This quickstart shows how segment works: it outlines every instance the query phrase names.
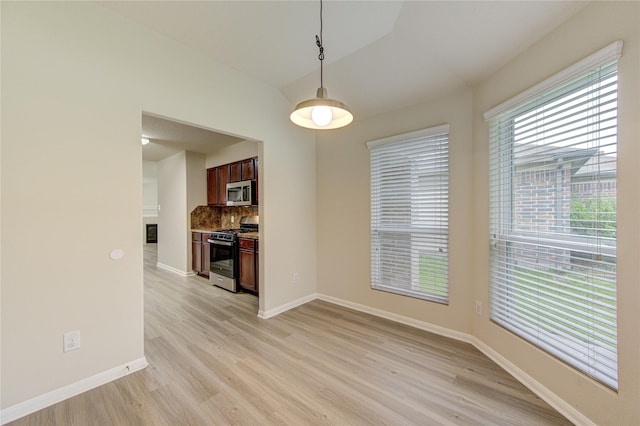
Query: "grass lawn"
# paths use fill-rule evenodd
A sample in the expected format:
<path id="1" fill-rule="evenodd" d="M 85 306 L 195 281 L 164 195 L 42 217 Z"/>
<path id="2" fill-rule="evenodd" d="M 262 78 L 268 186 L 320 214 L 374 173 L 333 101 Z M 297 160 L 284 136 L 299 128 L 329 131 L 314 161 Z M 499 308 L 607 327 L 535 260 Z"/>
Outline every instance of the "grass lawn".
<path id="1" fill-rule="evenodd" d="M 448 296 L 448 262 L 446 254 L 440 255 L 431 255 L 421 254 L 419 262 L 419 277 L 420 291 L 431 294 L 435 296 L 447 298 Z"/>
<path id="2" fill-rule="evenodd" d="M 524 322 L 532 322 L 548 331 L 578 339 L 587 334 L 606 346 L 611 344 L 615 345 L 616 337 L 616 303 L 615 280 L 615 263 L 606 270 L 598 271 L 594 274 L 585 274 L 579 265 L 559 273 L 555 270 L 541 268 L 537 270 L 519 266 L 515 267 L 515 283 L 512 294 L 515 300 L 515 313 Z"/>

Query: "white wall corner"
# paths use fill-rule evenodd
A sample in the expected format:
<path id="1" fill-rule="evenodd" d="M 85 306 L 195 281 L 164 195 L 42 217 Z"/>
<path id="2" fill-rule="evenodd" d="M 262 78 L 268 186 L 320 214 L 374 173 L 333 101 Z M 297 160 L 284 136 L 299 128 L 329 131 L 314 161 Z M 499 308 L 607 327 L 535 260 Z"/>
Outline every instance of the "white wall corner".
<path id="1" fill-rule="evenodd" d="M 4 409 L 0 413 L 0 424 L 3 425 L 30 414 L 105 384 L 145 368 L 148 366 L 147 358 L 143 357 L 132 361 L 94 375 L 39 396 Z"/>
<path id="2" fill-rule="evenodd" d="M 157 268 L 158 268 L 171 272 L 178 275 L 182 277 L 188 277 L 196 275 L 195 272 L 191 271 L 187 272 L 171 266 L 159 262 L 156 264 Z"/>
<path id="3" fill-rule="evenodd" d="M 543 400 L 576 425 L 591 426 L 597 425 L 569 404 L 514 364 L 476 337 L 473 337 L 472 344 L 484 354 L 514 377 L 520 382 Z"/>
<path id="4" fill-rule="evenodd" d="M 303 305 L 314 300 L 318 298 L 318 295 L 314 293 L 292 301 L 282 305 L 266 311 L 261 309 L 259 310 L 258 315 L 259 318 L 266 319 L 271 318 L 277 315 L 299 306 Z"/>
<path id="5" fill-rule="evenodd" d="M 325 295 L 319 293 L 318 299 L 359 311 L 407 325 L 426 331 L 467 343 L 473 343 L 473 337 L 467 334 L 426 322 L 393 313 L 364 305 L 348 301 Z"/>

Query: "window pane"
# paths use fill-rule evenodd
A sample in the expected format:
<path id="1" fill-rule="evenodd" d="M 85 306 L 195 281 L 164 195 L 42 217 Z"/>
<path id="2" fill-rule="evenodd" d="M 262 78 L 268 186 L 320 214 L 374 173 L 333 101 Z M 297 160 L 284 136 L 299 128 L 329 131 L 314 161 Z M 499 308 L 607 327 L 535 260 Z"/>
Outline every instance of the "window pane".
<path id="1" fill-rule="evenodd" d="M 617 98 L 617 75 L 615 62 L 596 68 L 490 119 L 490 207 L 491 249 L 490 253 L 491 319 L 571 365 L 617 390 L 616 268 Z"/>
<path id="2" fill-rule="evenodd" d="M 371 230 L 372 288 L 444 303 L 448 303 L 448 130 L 448 126 L 394 138 L 392 144 L 375 142 L 370 146 L 371 162 Z"/>

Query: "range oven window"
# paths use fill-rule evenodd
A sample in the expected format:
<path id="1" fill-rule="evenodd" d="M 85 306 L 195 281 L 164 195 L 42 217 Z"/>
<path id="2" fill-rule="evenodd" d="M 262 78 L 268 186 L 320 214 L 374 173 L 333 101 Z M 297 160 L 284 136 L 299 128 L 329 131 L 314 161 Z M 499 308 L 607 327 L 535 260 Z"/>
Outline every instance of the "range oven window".
<path id="1" fill-rule="evenodd" d="M 211 255 L 210 271 L 229 278 L 234 278 L 234 244 L 229 242 L 221 241 L 210 242 L 210 257 Z"/>

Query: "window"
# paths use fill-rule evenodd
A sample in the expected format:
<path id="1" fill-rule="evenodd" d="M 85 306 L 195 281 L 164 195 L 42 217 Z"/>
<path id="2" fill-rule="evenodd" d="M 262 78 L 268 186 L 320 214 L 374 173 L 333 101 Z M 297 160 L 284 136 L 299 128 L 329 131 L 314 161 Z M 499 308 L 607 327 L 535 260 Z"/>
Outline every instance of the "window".
<path id="1" fill-rule="evenodd" d="M 371 175 L 371 256 L 372 288 L 448 304 L 448 139 L 449 125 L 438 127 L 375 141 L 369 142 Z"/>
<path id="2" fill-rule="evenodd" d="M 490 310 L 491 320 L 608 386 L 617 390 L 616 249 L 617 108 L 617 61 L 622 45 L 617 42 L 484 115 L 489 123 L 490 165 Z"/>

